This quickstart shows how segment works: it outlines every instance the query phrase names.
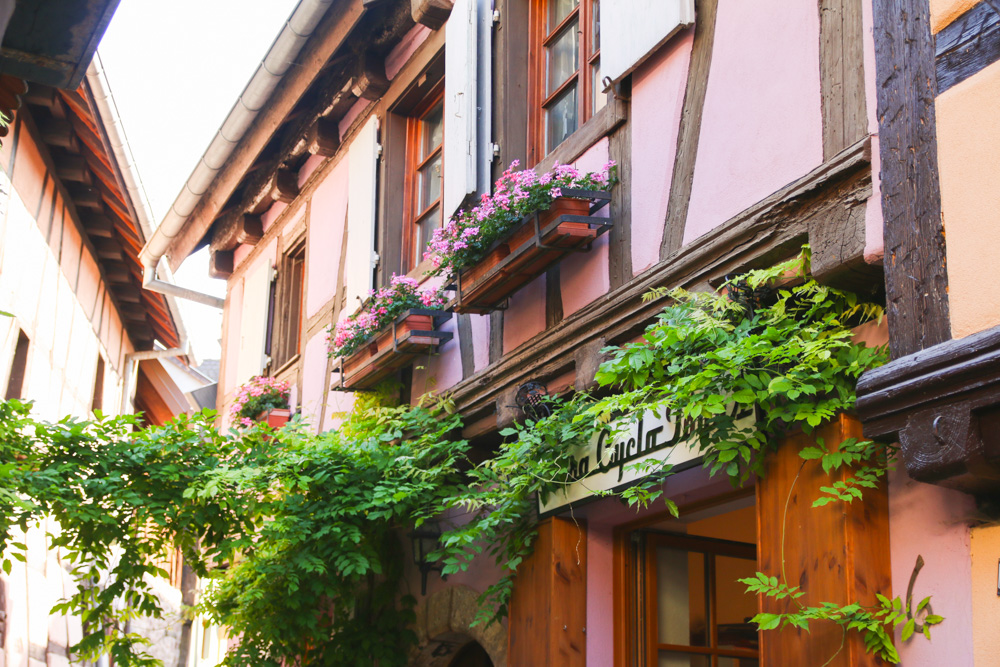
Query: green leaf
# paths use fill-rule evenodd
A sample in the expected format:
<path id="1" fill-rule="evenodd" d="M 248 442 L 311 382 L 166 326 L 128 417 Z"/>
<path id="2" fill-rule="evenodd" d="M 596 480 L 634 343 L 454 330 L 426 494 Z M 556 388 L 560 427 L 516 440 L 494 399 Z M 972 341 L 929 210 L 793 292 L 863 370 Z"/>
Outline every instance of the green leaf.
<path id="1" fill-rule="evenodd" d="M 823 457 L 825 453 L 824 451 L 816 447 L 807 447 L 800 450 L 799 455 L 802 459 L 809 460 L 819 459 Z"/>

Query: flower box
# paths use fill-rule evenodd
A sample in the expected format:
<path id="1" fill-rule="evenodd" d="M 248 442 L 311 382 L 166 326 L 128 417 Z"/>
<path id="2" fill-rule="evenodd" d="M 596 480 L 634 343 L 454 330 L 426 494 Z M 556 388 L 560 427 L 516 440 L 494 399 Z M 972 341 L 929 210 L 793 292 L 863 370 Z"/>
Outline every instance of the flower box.
<path id="1" fill-rule="evenodd" d="M 512 294 L 559 262 L 570 252 L 588 252 L 594 240 L 614 225 L 609 218 L 590 217 L 592 213 L 606 205 L 610 200 L 610 193 L 602 191 L 574 190 L 564 188 L 562 196 L 554 200 L 550 208 L 525 217 L 519 225 L 505 238 L 494 243 L 480 262 L 460 272 L 456 281 L 457 294 L 451 308 L 454 312 L 484 314 L 499 309 Z"/>
<path id="2" fill-rule="evenodd" d="M 284 426 L 291 418 L 291 410 L 275 408 L 260 413 L 257 417 L 256 421 L 265 423 L 273 429 L 278 429 Z"/>
<path id="3" fill-rule="evenodd" d="M 340 374 L 339 384 L 333 389 L 344 390 L 369 389 L 398 370 L 411 364 L 417 357 L 435 352 L 440 345 L 452 338 L 452 333 L 439 331 L 440 326 L 451 317 L 451 312 L 413 308 L 399 315 L 393 322 L 348 356 L 340 358 L 333 369 Z"/>

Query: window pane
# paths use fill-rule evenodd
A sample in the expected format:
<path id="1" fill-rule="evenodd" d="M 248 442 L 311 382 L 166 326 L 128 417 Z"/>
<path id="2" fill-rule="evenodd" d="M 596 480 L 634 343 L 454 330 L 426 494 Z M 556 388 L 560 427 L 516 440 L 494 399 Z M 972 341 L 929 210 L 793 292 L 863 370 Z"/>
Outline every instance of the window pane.
<path id="1" fill-rule="evenodd" d="M 592 0 L 592 28 L 591 55 L 597 52 L 600 48 L 600 0 Z"/>
<path id="2" fill-rule="evenodd" d="M 423 160 L 439 146 L 441 145 L 443 134 L 443 108 L 441 104 L 438 104 L 421 120 L 421 149 L 419 159 Z"/>
<path id="3" fill-rule="evenodd" d="M 578 116 L 577 87 L 574 83 L 566 89 L 548 108 L 546 114 L 546 142 L 547 150 L 551 151 L 577 129 Z"/>
<path id="4" fill-rule="evenodd" d="M 755 597 L 744 593 L 745 586 L 736 581 L 741 578 L 754 577 L 756 570 L 756 561 L 716 555 L 715 568 L 718 633 L 718 647 L 758 650 L 758 635 L 755 626 L 748 621 L 757 613 L 757 601 Z"/>
<path id="5" fill-rule="evenodd" d="M 432 238 L 434 230 L 441 226 L 441 216 L 440 207 L 435 207 L 430 213 L 419 221 L 417 225 L 416 253 L 415 264 L 417 264 L 423 260 L 423 255 L 426 250 L 428 245 Z"/>
<path id="6" fill-rule="evenodd" d="M 669 548 L 657 548 L 656 553 L 658 643 L 688 646 L 708 646 L 707 613 L 704 554 Z"/>
<path id="7" fill-rule="evenodd" d="M 579 57 L 579 45 L 578 20 L 574 20 L 564 29 L 546 49 L 547 57 L 547 82 L 546 95 L 550 95 L 577 70 Z"/>
<path id="8" fill-rule="evenodd" d="M 605 106 L 607 101 L 607 95 L 604 91 L 604 86 L 602 78 L 599 58 L 591 64 L 592 98 L 592 105 L 593 113 L 595 113 Z"/>
<path id="9" fill-rule="evenodd" d="M 439 198 L 441 191 L 441 182 L 442 174 L 441 172 L 442 158 L 441 154 L 439 154 L 421 168 L 418 175 L 419 184 L 417 214 L 425 210 L 429 205 Z"/>
<path id="10" fill-rule="evenodd" d="M 547 33 L 550 33 L 572 10 L 578 6 L 580 0 L 550 0 L 548 4 L 549 7 Z"/>
<path id="11" fill-rule="evenodd" d="M 658 667 L 711 667 L 711 660 L 710 656 L 695 654 L 686 654 L 677 652 L 659 651 Z"/>

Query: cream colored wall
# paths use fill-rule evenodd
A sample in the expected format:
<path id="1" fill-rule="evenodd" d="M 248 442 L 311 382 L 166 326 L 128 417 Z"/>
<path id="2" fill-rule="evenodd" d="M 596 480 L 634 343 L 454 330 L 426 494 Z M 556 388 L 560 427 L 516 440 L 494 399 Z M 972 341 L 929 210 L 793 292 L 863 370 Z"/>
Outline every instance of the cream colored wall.
<path id="1" fill-rule="evenodd" d="M 996 110 L 1000 102 L 1000 61 L 946 91 L 937 98 L 936 106 L 941 195 L 946 244 L 952 336 L 960 338 L 1000 324 L 1000 302 L 991 288 L 1000 278 L 1000 191 L 997 185 L 1000 180 L 1000 117 Z"/>
<path id="2" fill-rule="evenodd" d="M 973 630 L 974 655 L 976 667 L 991 667 L 996 664 L 1000 655 L 1000 635 L 997 631 L 1000 626 L 1000 602 L 998 572 L 998 562 L 1000 562 L 1000 526 L 989 526 L 972 529 L 971 534 Z"/>
<path id="3" fill-rule="evenodd" d="M 90 416 L 98 354 L 105 358 L 103 408 L 106 413 L 117 413 L 121 406 L 124 355 L 133 349 L 124 333 L 123 324 L 102 281 L 96 260 L 84 243 L 82 233 L 54 186 L 27 126 L 21 126 L 14 165 L 9 164 L 12 137 L 7 137 L 5 149 L 0 155 L 0 201 L 0 309 L 15 314 L 15 318 L 0 318 L 0 390 L 5 391 L 19 329 L 25 332 L 30 341 L 23 396 L 35 401 L 36 414 L 50 420 L 67 415 Z M 6 172 L 13 172 L 13 184 Z"/>

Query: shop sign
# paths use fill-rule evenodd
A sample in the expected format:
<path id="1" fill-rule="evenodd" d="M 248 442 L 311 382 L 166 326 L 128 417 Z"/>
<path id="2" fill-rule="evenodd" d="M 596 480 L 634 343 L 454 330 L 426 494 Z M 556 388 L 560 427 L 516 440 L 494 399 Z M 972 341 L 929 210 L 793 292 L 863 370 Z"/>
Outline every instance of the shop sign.
<path id="1" fill-rule="evenodd" d="M 684 421 L 671 420 L 665 412 L 646 411 L 639 417 L 632 416 L 614 421 L 597 435 L 585 446 L 577 447 L 570 465 L 570 482 L 558 490 L 539 500 L 539 514 L 548 514 L 559 511 L 569 505 L 603 493 L 623 489 L 658 469 L 660 463 L 672 465 L 674 471 L 691 467 L 701 462 L 701 455 L 697 442 L 684 432 Z M 738 426 L 753 424 L 754 412 L 743 407 L 736 417 Z M 730 406 L 731 413 L 736 413 L 737 405 Z M 636 465 L 641 462 L 647 462 L 646 466 Z"/>

